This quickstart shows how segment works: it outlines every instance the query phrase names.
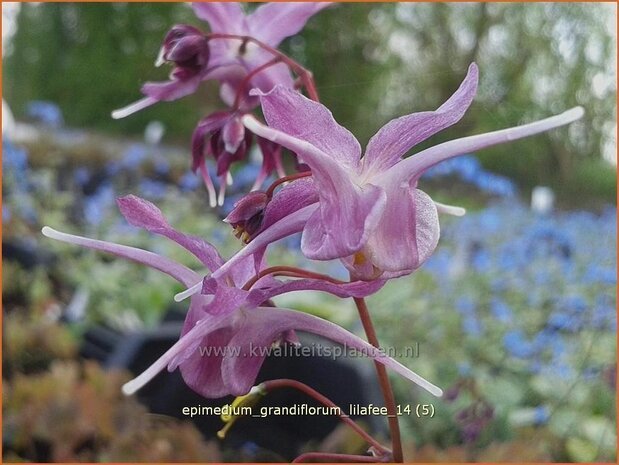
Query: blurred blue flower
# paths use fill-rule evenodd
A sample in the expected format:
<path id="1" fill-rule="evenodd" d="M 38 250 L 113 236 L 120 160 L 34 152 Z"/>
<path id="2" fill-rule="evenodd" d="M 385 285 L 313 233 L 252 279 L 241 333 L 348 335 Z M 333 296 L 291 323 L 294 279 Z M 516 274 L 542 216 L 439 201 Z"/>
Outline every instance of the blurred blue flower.
<path id="1" fill-rule="evenodd" d="M 512 321 L 513 314 L 511 309 L 502 299 L 496 298 L 492 298 L 490 306 L 492 315 L 499 321 L 503 323 L 508 323 Z"/>
<path id="2" fill-rule="evenodd" d="M 166 184 L 162 182 L 145 178 L 140 181 L 139 186 L 139 190 L 140 194 L 147 198 L 151 200 L 157 200 L 161 199 L 166 195 L 168 188 Z"/>
<path id="3" fill-rule="evenodd" d="M 60 128 L 64 123 L 62 113 L 59 107 L 54 103 L 46 101 L 32 101 L 27 104 L 26 111 L 26 115 L 30 118 L 52 128 Z"/>
<path id="4" fill-rule="evenodd" d="M 503 344 L 508 353 L 513 357 L 525 359 L 533 355 L 535 351 L 533 345 L 524 336 L 520 329 L 516 329 L 506 332 L 503 338 Z"/>
<path id="5" fill-rule="evenodd" d="M 94 226 L 101 224 L 102 221 L 111 208 L 115 205 L 115 192 L 112 185 L 107 183 L 99 187 L 99 188 L 93 195 L 89 196 L 84 199 L 84 217 L 87 223 Z"/>
<path id="6" fill-rule="evenodd" d="M 91 177 L 91 171 L 86 167 L 78 167 L 73 173 L 73 177 L 76 184 L 81 187 L 85 186 L 89 181 Z"/>
<path id="7" fill-rule="evenodd" d="M 3 171 L 6 175 L 8 171 L 13 170 L 17 172 L 24 172 L 28 167 L 28 159 L 27 152 L 23 149 L 17 147 L 6 139 L 3 137 L 2 144 L 2 163 Z"/>
<path id="8" fill-rule="evenodd" d="M 141 144 L 131 144 L 124 152 L 121 159 L 120 163 L 120 167 L 125 169 L 132 170 L 137 169 L 143 163 L 146 158 L 147 154 L 147 150 L 145 146 Z"/>
<path id="9" fill-rule="evenodd" d="M 550 413 L 549 409 L 545 406 L 539 406 L 535 408 L 534 415 L 534 425 L 539 426 L 544 424 L 548 421 L 550 417 Z"/>
<path id="10" fill-rule="evenodd" d="M 186 192 L 196 190 L 201 184 L 199 176 L 191 171 L 186 171 L 181 177 L 179 181 L 179 186 L 181 190 Z"/>

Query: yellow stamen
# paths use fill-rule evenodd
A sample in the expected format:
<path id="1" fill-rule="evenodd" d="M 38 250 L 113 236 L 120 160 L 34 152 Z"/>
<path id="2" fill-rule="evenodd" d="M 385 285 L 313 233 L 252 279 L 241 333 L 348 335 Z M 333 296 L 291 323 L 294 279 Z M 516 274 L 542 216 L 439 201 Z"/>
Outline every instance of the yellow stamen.
<path id="1" fill-rule="evenodd" d="M 226 410 L 230 413 L 224 413 L 221 415 L 221 419 L 225 424 L 223 428 L 217 432 L 217 436 L 221 439 L 224 439 L 229 430 L 236 421 L 239 418 L 243 415 L 242 410 L 245 407 L 253 407 L 259 401 L 262 396 L 266 395 L 266 392 L 262 384 L 252 387 L 248 394 L 236 397 L 231 404 L 228 405 Z"/>
<path id="2" fill-rule="evenodd" d="M 354 254 L 353 264 L 356 265 L 362 265 L 366 263 L 367 259 L 363 253 L 362 252 L 358 252 Z"/>

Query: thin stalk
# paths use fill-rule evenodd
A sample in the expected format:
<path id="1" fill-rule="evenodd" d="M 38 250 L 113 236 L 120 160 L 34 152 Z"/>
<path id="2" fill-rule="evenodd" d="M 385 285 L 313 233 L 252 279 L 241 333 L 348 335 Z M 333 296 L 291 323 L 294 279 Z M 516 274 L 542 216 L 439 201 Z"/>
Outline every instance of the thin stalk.
<path id="1" fill-rule="evenodd" d="M 241 104 L 243 97 L 252 78 L 261 72 L 270 67 L 281 62 L 280 58 L 277 57 L 258 67 L 247 74 L 239 86 L 235 99 L 233 106 L 234 110 L 238 110 Z"/>
<path id="2" fill-rule="evenodd" d="M 273 196 L 275 189 L 280 185 L 286 182 L 293 181 L 301 178 L 310 176 L 312 175 L 311 171 L 306 171 L 297 173 L 290 175 L 281 177 L 272 183 L 269 187 L 265 193 L 269 201 Z"/>
<path id="3" fill-rule="evenodd" d="M 278 50 L 252 37 L 248 36 L 230 34 L 212 33 L 205 36 L 210 40 L 213 39 L 232 39 L 241 41 L 241 49 L 245 48 L 248 43 L 253 43 L 257 45 L 261 48 L 267 51 L 288 65 L 300 78 L 307 91 L 309 98 L 318 102 L 319 100 L 318 94 L 314 83 L 312 73 L 297 62 Z"/>
<path id="4" fill-rule="evenodd" d="M 346 284 L 346 282 L 330 277 L 330 276 L 301 269 L 296 267 L 288 266 L 272 266 L 261 271 L 250 279 L 246 283 L 243 287 L 243 290 L 248 290 L 261 278 L 270 274 L 277 276 L 283 276 L 301 278 L 319 279 L 330 282 L 334 284 Z"/>
<path id="5" fill-rule="evenodd" d="M 378 362 L 374 363 L 387 410 L 387 418 L 391 434 L 393 457 L 394 462 L 399 463 L 403 463 L 403 456 L 401 438 L 398 418 L 394 394 L 386 370 L 385 366 Z M 376 333 L 364 298 L 354 298 L 355 303 L 369 343 L 380 350 L 380 347 Z"/>
<path id="6" fill-rule="evenodd" d="M 260 383 L 267 392 L 277 389 L 284 388 L 291 388 L 296 389 L 311 397 L 320 403 L 331 408 L 338 408 L 339 413 L 338 415 L 342 422 L 349 426 L 361 437 L 377 451 L 382 455 L 390 453 L 389 449 L 386 448 L 364 430 L 353 420 L 349 416 L 344 414 L 336 404 L 326 397 L 307 385 L 298 381 L 290 379 L 278 379 Z"/>
<path id="7" fill-rule="evenodd" d="M 308 461 L 337 462 L 362 463 L 377 463 L 376 457 L 360 455 L 344 454 L 329 453 L 313 452 L 309 452 L 301 455 L 292 461 L 292 463 L 302 463 Z"/>

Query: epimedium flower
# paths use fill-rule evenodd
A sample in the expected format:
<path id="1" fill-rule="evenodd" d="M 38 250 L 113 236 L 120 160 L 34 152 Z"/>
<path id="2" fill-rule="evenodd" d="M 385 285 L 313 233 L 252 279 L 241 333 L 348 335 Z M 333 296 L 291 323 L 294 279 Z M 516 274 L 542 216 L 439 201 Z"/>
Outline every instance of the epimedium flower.
<path id="1" fill-rule="evenodd" d="M 419 178 L 427 170 L 442 161 L 491 146 L 529 136 L 574 122 L 584 114 L 580 106 L 562 114 L 520 126 L 449 141 L 427 149 L 407 158 L 402 158 L 412 147 L 460 120 L 470 105 L 476 93 L 478 78 L 478 67 L 473 63 L 460 87 L 438 110 L 410 114 L 390 121 L 372 137 L 362 159 L 360 145 L 354 136 L 334 120 L 330 111 L 319 103 L 309 100 L 297 92 L 278 86 L 269 92 L 252 91 L 260 97 L 267 127 L 248 115 L 243 117 L 244 125 L 254 133 L 293 151 L 310 167 L 319 204 L 308 218 L 302 229 L 301 249 L 307 258 L 319 260 L 341 259 L 353 276 L 359 279 L 389 278 L 409 274 L 423 264 L 437 246 L 440 231 L 437 212 L 441 211 L 459 213 L 450 207 L 434 203 L 427 194 L 417 188 Z M 290 224 L 291 232 L 298 232 L 298 224 Z M 301 196 L 308 194 L 302 189 Z M 289 187 L 294 189 L 295 181 Z"/>
<path id="2" fill-rule="evenodd" d="M 175 100 L 195 92 L 202 81 L 209 79 L 219 81 L 221 98 L 230 109 L 205 116 L 197 125 L 192 136 L 192 168 L 201 175 L 208 193 L 210 206 L 223 205 L 227 185 L 232 183 L 230 164 L 246 158 L 252 143 L 252 135 L 241 122 L 241 117 L 258 105 L 258 98 L 249 95 L 249 89 L 256 88 L 267 91 L 279 84 L 292 89 L 296 85 L 291 73 L 292 69 L 308 85 L 308 72 L 276 50 L 282 40 L 299 32 L 311 17 L 330 3 L 271 3 L 260 6 L 251 14 L 245 15 L 240 3 L 226 3 L 208 2 L 193 4 L 194 13 L 210 25 L 211 34 L 205 34 L 194 26 L 176 24 L 165 37 L 156 62 L 157 66 L 167 62 L 173 64 L 170 80 L 165 82 L 147 83 L 142 87 L 143 99 L 112 113 L 113 118 L 121 118 L 161 101 Z M 254 186 L 256 190 L 274 170 L 283 175 L 281 148 L 261 138 L 256 138 L 263 157 L 261 170 Z M 219 188 L 218 194 L 205 162 L 209 155 L 215 162 Z"/>
<path id="3" fill-rule="evenodd" d="M 202 291 L 193 295 L 179 341 L 141 374 L 123 387 L 125 394 L 132 394 L 167 367 L 169 371 L 179 368 L 185 382 L 194 390 L 204 396 L 213 398 L 225 396 L 246 394 L 254 384 L 260 368 L 272 344 L 296 340 L 295 331 L 306 331 L 345 345 L 383 364 L 437 396 L 443 394 L 440 389 L 350 332 L 326 320 L 294 310 L 274 307 L 270 299 L 284 293 L 302 290 L 314 290 L 330 293 L 340 297 L 363 297 L 375 292 L 385 284 L 383 280 L 343 282 L 323 278 L 311 273 L 305 274 L 281 271 L 279 275 L 302 279 L 279 280 L 266 269 L 263 258 L 248 254 L 227 264 L 214 247 L 199 237 L 183 234 L 172 227 L 154 204 L 134 196 L 118 198 L 119 208 L 129 223 L 172 240 L 193 254 L 212 274 L 203 281 Z M 64 233 L 45 227 L 41 230 L 45 236 L 84 247 L 109 253 L 141 263 L 167 274 L 188 287 L 200 279 L 200 275 L 187 267 L 157 254 L 141 249 Z"/>
<path id="4" fill-rule="evenodd" d="M 229 106 L 233 105 L 239 85 L 243 78 L 274 58 L 273 54 L 254 43 L 238 40 L 241 36 L 254 38 L 273 50 L 286 38 L 298 33 L 312 16 L 331 4 L 326 2 L 318 3 L 294 3 L 278 2 L 264 4 L 247 16 L 239 2 L 196 2 L 192 5 L 196 16 L 209 24 L 211 32 L 208 36 L 195 27 L 187 25 L 175 25 L 166 35 L 155 64 L 160 65 L 168 61 L 174 65 L 169 81 L 156 83 L 146 83 L 141 90 L 146 97 L 126 107 L 113 112 L 113 118 L 122 118 L 158 102 L 175 100 L 195 92 L 201 82 L 208 79 L 221 81 L 221 97 Z M 251 86 L 267 91 L 277 84 L 291 87 L 295 84 L 286 63 L 277 62 L 252 76 Z"/>

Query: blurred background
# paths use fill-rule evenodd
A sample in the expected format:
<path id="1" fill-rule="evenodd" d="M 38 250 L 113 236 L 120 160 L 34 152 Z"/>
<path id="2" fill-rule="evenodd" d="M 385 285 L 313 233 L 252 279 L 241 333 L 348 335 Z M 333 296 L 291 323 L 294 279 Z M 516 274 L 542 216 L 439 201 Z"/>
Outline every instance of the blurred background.
<path id="1" fill-rule="evenodd" d="M 432 259 L 412 276 L 394 281 L 369 301 L 381 341 L 387 346 L 419 345 L 419 356 L 402 362 L 447 390 L 444 400 L 431 399 L 406 383 L 395 380 L 399 402 L 433 402 L 437 413 L 433 419 L 401 418 L 407 459 L 411 461 L 615 461 L 616 444 L 616 4 L 545 3 L 371 4 L 337 4 L 315 16 L 301 34 L 286 41 L 281 49 L 313 71 L 322 102 L 364 143 L 388 120 L 406 113 L 437 108 L 459 85 L 470 62 L 478 62 L 481 77 L 478 96 L 463 121 L 414 150 L 450 139 L 524 123 L 582 104 L 587 115 L 571 127 L 461 157 L 432 169 L 420 184 L 434 199 L 468 208 L 464 218 L 442 218 L 442 239 Z M 188 23 L 207 30 L 184 3 L 2 4 L 3 8 L 3 93 L 3 448 L 5 461 L 145 461 L 288 460 L 301 451 L 318 449 L 359 454 L 364 448 L 335 422 L 287 424 L 248 418 L 239 423 L 239 432 L 221 443 L 213 434 L 222 425 L 187 421 L 175 406 L 207 402 L 177 395 L 183 382 L 166 373 L 138 400 L 120 395 L 120 384 L 174 341 L 185 309 L 171 304 L 178 286 L 168 278 L 126 262 L 43 239 L 41 226 L 155 250 L 195 268 L 190 258 L 170 244 L 129 227 L 116 212 L 114 198 L 132 192 L 156 203 L 179 230 L 201 235 L 230 255 L 240 246 L 220 220 L 253 182 L 259 167 L 257 160 L 236 168 L 234 189 L 222 209 L 210 210 L 202 184 L 190 171 L 190 136 L 199 118 L 221 106 L 215 86 L 206 82 L 196 95 L 171 103 L 162 103 L 123 120 L 111 120 L 110 112 L 137 99 L 142 82 L 165 79 L 167 70 L 153 67 L 163 36 L 174 23 Z M 361 334 L 353 305 L 323 295 L 288 295 L 279 303 L 324 316 Z M 279 262 L 298 262 L 295 237 L 273 250 Z M 363 388 L 372 368 L 368 361 L 354 360 L 347 367 Z M 374 401 L 373 394 L 340 382 L 350 392 L 329 392 L 335 398 Z M 290 434 L 290 450 L 268 439 L 276 432 Z M 382 422 L 361 418 L 378 435 L 386 435 Z M 263 376 L 286 369 L 268 361 Z M 322 263 L 323 272 L 342 273 L 340 266 Z M 323 389 L 335 389 L 327 378 Z"/>

